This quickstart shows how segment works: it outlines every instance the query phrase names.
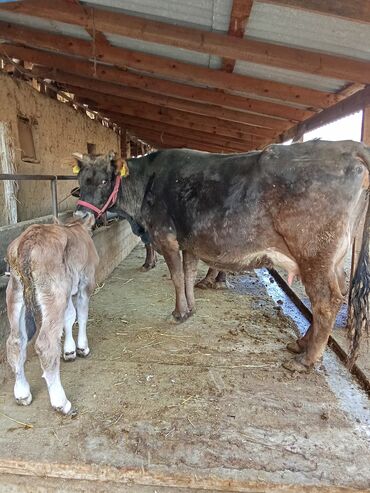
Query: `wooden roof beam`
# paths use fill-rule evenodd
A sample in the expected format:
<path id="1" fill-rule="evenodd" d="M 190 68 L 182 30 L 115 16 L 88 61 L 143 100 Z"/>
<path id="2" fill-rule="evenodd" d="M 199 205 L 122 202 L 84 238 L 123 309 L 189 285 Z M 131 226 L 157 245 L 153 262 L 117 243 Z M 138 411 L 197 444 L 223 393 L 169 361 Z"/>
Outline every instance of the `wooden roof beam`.
<path id="1" fill-rule="evenodd" d="M 208 141 L 204 141 L 193 139 L 178 135 L 173 135 L 169 133 L 154 131 L 138 127 L 130 126 L 125 128 L 133 133 L 138 137 L 148 142 L 155 142 L 157 147 L 166 147 L 170 148 L 177 147 L 183 147 L 201 150 L 206 150 L 210 152 L 241 152 L 241 150 L 225 145 L 221 142 L 217 145 Z"/>
<path id="2" fill-rule="evenodd" d="M 42 65 L 78 75 L 84 74 L 84 76 L 107 82 L 111 82 L 148 91 L 154 94 L 163 94 L 192 101 L 221 106 L 226 108 L 278 117 L 297 122 L 312 116 L 314 112 L 268 101 L 262 101 L 226 93 L 217 89 L 198 87 L 152 77 L 121 70 L 116 67 L 98 64 L 89 61 L 58 54 L 51 54 L 41 50 L 2 44 L 0 48 L 0 53 L 11 57 L 30 61 Z"/>
<path id="3" fill-rule="evenodd" d="M 73 86 L 92 91 L 108 95 L 154 104 L 161 105 L 164 107 L 186 111 L 192 113 L 226 120 L 251 125 L 259 126 L 282 131 L 292 126 L 292 121 L 283 120 L 224 108 L 214 105 L 200 103 L 172 97 L 160 94 L 154 94 L 150 92 L 113 83 L 100 81 L 93 78 L 82 77 L 53 69 L 47 69 L 39 67 L 35 67 L 28 73 L 35 78 L 48 78 L 64 84 L 68 87 Z"/>
<path id="4" fill-rule="evenodd" d="M 198 115 L 178 110 L 163 107 L 159 105 L 146 103 L 145 105 L 139 102 L 114 96 L 103 95 L 103 94 L 71 86 L 70 88 L 72 92 L 81 98 L 92 108 L 102 112 L 107 111 L 121 112 L 121 113 L 137 117 L 147 118 L 166 123 L 172 123 L 179 126 L 184 126 L 195 130 L 206 131 L 227 137 L 243 139 L 244 135 L 253 135 L 261 137 L 273 139 L 277 137 L 278 132 L 263 128 L 223 120 L 219 118 L 209 118 L 202 115 Z"/>
<path id="5" fill-rule="evenodd" d="M 111 46 L 104 45 L 104 49 L 99 50 L 99 44 L 94 47 L 92 42 L 72 37 L 59 35 L 4 22 L 0 22 L 1 38 L 13 43 L 18 43 L 42 49 L 91 59 L 92 54 L 96 53 L 96 61 L 110 63 L 124 69 L 129 68 L 188 82 L 206 85 L 211 87 L 250 94 L 303 105 L 316 108 L 321 108 L 329 106 L 340 100 L 340 96 L 331 93 L 245 76 L 237 74 L 231 74 L 201 66 L 177 61 L 177 60 Z M 364 71 L 369 70 L 369 64 L 365 64 Z"/>
<path id="6" fill-rule="evenodd" d="M 186 137 L 204 142 L 211 142 L 215 144 L 229 145 L 234 149 L 244 150 L 246 146 L 254 148 L 271 141 L 268 138 L 251 135 L 243 135 L 242 138 L 234 137 L 228 137 L 220 134 L 214 131 L 210 131 L 208 127 L 201 130 L 190 128 L 185 125 L 179 125 L 178 122 L 172 122 L 160 121 L 154 117 L 148 117 L 144 119 L 140 117 L 135 117 L 116 111 L 106 111 L 105 116 L 120 125 L 126 126 L 135 125 L 136 127 L 145 128 L 149 130 L 159 130 Z"/>
<path id="7" fill-rule="evenodd" d="M 153 131 L 157 131 L 161 133 L 166 133 L 199 141 L 206 142 L 243 151 L 252 144 L 257 145 L 267 140 L 264 138 L 259 138 L 252 136 L 245 136 L 243 139 L 229 138 L 216 134 L 212 134 L 197 130 L 188 129 L 167 123 L 164 123 L 143 118 L 130 116 L 121 113 L 113 112 L 108 112 L 107 114 L 112 120 L 117 121 L 124 126 L 130 128 L 140 128 Z"/>
<path id="8" fill-rule="evenodd" d="M 84 14 L 81 13 L 81 5 L 74 6 L 72 1 L 66 9 L 64 0 L 27 0 L 4 5 L 0 3 L 0 9 L 9 10 L 33 16 L 38 16 L 83 27 L 88 30 L 94 28 L 99 31 L 171 46 L 237 60 L 242 60 L 265 65 L 272 66 L 355 82 L 370 83 L 370 68 L 367 62 L 337 55 L 331 55 L 304 49 L 278 45 L 268 42 L 236 37 L 228 35 L 156 21 L 122 13 L 84 7 Z M 370 21 L 370 6 L 367 0 L 294 0 L 268 0 L 274 3 L 307 9 L 331 15 L 347 16 L 352 20 Z M 178 70 L 182 64 L 178 62 Z"/>
<path id="9" fill-rule="evenodd" d="M 233 0 L 232 8 L 230 18 L 228 33 L 229 36 L 239 38 L 243 38 L 246 24 L 250 14 L 253 4 L 253 0 Z M 235 65 L 235 59 L 229 58 L 223 58 L 222 63 L 222 70 L 231 73 L 233 72 Z"/>

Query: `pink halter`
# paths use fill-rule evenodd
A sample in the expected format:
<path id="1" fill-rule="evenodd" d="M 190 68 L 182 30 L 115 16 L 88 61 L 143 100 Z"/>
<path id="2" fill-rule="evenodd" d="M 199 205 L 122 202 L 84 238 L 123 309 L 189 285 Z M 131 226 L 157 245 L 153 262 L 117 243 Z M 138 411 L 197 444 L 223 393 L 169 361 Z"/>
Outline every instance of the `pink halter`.
<path id="1" fill-rule="evenodd" d="M 121 175 L 117 175 L 116 178 L 114 187 L 112 192 L 109 197 L 104 206 L 100 209 L 89 203 L 82 200 L 78 200 L 77 205 L 80 205 L 92 210 L 96 213 L 96 217 L 97 219 L 101 217 L 106 211 L 108 209 L 114 205 L 116 203 L 117 199 L 118 191 L 121 183 L 122 177 Z"/>

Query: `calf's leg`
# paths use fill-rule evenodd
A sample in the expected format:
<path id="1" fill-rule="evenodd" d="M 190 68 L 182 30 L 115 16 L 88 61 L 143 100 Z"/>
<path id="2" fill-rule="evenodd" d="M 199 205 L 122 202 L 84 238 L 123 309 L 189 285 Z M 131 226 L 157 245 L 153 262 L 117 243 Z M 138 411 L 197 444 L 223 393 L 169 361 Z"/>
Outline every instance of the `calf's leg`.
<path id="1" fill-rule="evenodd" d="M 64 320 L 65 337 L 64 342 L 63 357 L 65 361 L 74 361 L 76 357 L 76 346 L 75 342 L 73 338 L 73 332 L 72 334 L 73 325 L 76 319 L 76 311 L 72 299 L 72 295 L 69 300 L 67 308 L 65 313 Z"/>
<path id="2" fill-rule="evenodd" d="M 32 395 L 30 390 L 30 386 L 26 378 L 24 370 L 24 366 L 26 358 L 26 352 L 28 340 L 25 322 L 25 307 L 23 299 L 23 289 L 18 280 L 11 276 L 7 289 L 6 297 L 8 317 L 11 331 L 7 341 L 7 355 L 8 361 L 15 375 L 14 395 L 17 403 L 20 405 L 29 405 L 32 401 Z"/>
<path id="3" fill-rule="evenodd" d="M 87 327 L 89 304 L 89 300 L 93 287 L 84 286 L 79 289 L 77 297 L 77 303 L 76 301 L 77 310 L 78 324 L 79 328 L 78 332 L 77 355 L 81 357 L 87 357 L 90 352 L 87 335 Z"/>
<path id="4" fill-rule="evenodd" d="M 67 306 L 67 301 L 63 302 L 55 300 L 48 303 L 48 307 L 41 303 L 42 319 L 42 323 L 39 335 L 36 341 L 35 348 L 38 354 L 43 372 L 43 376 L 47 384 L 51 404 L 54 409 L 63 414 L 70 414 L 72 411 L 72 406 L 70 402 L 67 398 L 60 379 L 60 363 L 61 339 L 64 323 L 64 317 Z"/>

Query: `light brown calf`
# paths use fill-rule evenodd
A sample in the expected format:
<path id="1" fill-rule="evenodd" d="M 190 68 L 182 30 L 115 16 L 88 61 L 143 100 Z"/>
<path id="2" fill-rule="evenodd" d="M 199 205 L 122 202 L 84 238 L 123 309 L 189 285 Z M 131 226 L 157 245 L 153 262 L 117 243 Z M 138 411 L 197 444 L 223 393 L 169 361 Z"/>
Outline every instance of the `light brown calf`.
<path id="1" fill-rule="evenodd" d="M 86 332 L 89 298 L 95 286 L 95 272 L 99 259 L 90 234 L 94 219 L 90 217 L 84 221 L 74 220 L 66 224 L 32 225 L 8 246 L 7 259 L 10 266 L 10 278 L 6 293 L 8 314 L 11 330 L 7 343 L 7 356 L 16 378 L 14 389 L 14 396 L 19 405 L 29 405 L 33 398 L 24 371 L 27 344 L 38 330 L 35 347 L 39 356 L 52 407 L 64 414 L 72 413 L 72 406 L 65 394 L 60 378 L 61 336 L 65 328 L 64 359 L 71 360 L 76 358 L 76 347 L 72 334 L 72 328 L 77 316 L 79 328 L 77 347 L 77 355 L 86 356 L 90 353 Z M 76 296 L 75 307 L 71 297 Z"/>

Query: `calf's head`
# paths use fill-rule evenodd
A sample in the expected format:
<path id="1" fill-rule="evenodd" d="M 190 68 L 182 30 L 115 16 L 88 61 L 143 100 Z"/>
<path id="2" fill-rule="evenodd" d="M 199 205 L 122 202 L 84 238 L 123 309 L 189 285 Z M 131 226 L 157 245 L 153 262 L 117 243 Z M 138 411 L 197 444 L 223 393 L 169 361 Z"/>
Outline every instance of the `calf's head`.
<path id="1" fill-rule="evenodd" d="M 116 181 L 116 177 L 121 175 L 124 176 L 128 174 L 127 164 L 123 159 L 118 157 L 114 151 L 110 151 L 109 153 L 104 155 L 84 154 L 74 153 L 73 156 L 76 160 L 76 164 L 73 169 L 74 173 L 78 174 L 80 201 L 84 202 L 93 206 L 98 209 L 102 209 L 107 202 L 114 188 Z M 82 217 L 94 211 L 86 205 L 78 203 L 76 210 L 75 215 Z"/>

